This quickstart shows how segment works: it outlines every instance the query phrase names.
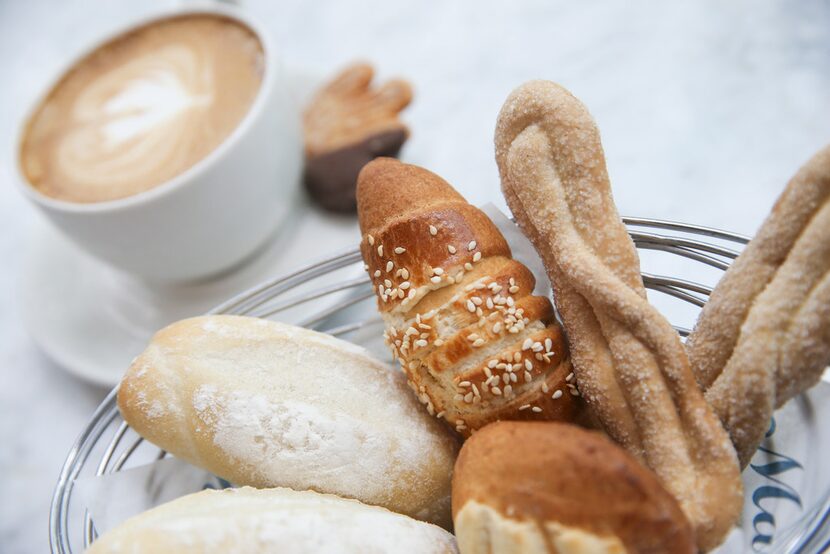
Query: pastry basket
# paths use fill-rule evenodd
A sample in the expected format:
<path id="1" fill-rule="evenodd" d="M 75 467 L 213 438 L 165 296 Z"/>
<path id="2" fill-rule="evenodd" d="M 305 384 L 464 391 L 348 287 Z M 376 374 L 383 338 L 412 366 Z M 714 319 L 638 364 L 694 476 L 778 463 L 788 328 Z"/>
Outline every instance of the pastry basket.
<path id="1" fill-rule="evenodd" d="M 355 249 L 323 260 L 266 282 L 227 301 L 210 312 L 273 318 L 325 332 L 365 346 L 378 356 L 391 360 L 381 341 L 382 323 L 375 309 L 370 281 L 363 271 L 360 253 Z M 669 317 L 681 336 L 685 336 L 719 277 L 748 241 L 747 237 L 719 230 L 668 221 L 630 217 L 623 219 L 640 254 L 644 280 L 651 301 Z M 76 479 L 110 474 L 170 456 L 166 452 L 143 440 L 122 419 L 116 404 L 115 388 L 98 408 L 68 453 L 53 496 L 50 514 L 50 540 L 52 552 L 66 554 L 82 552 L 97 536 L 94 520 L 82 498 L 74 493 Z M 756 535 L 749 543 L 760 552 L 820 552 L 830 548 L 830 486 L 808 503 L 799 498 L 800 511 L 784 528 L 772 513 L 748 519 L 745 511 L 743 525 Z M 763 465 L 772 481 L 779 482 L 782 461 Z M 763 509 L 758 513 L 767 514 L 765 500 L 756 498 L 758 492 L 747 490 L 748 500 Z M 723 552 L 742 551 L 731 548 L 718 550 Z M 803 397 L 790 404 L 808 402 Z M 807 460 L 798 463 L 807 471 Z M 810 463 L 820 465 L 819 459 L 813 458 Z"/>

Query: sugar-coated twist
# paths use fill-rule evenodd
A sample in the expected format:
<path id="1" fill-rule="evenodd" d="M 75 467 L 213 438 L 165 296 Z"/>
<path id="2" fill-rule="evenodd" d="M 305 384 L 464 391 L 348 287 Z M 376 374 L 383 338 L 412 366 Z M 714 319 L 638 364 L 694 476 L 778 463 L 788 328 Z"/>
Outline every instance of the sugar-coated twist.
<path id="1" fill-rule="evenodd" d="M 512 92 L 500 112 L 495 135 L 496 153 L 505 197 L 519 224 L 542 257 L 554 287 L 556 303 L 568 332 L 579 389 L 608 433 L 653 470 L 666 488 L 675 495 L 695 530 L 698 546 L 706 551 L 721 543 L 739 516 L 743 500 L 739 466 L 729 438 L 697 386 L 681 341 L 667 320 L 647 301 L 636 250 L 614 206 L 598 131 L 586 108 L 566 90 L 552 82 L 532 81 Z"/>
<path id="2" fill-rule="evenodd" d="M 687 343 L 692 368 L 709 401 L 729 432 L 742 464 L 746 465 L 763 439 L 774 409 L 818 382 L 830 359 L 830 149 L 829 145 L 816 154 L 792 178 L 759 231 L 714 289 Z"/>

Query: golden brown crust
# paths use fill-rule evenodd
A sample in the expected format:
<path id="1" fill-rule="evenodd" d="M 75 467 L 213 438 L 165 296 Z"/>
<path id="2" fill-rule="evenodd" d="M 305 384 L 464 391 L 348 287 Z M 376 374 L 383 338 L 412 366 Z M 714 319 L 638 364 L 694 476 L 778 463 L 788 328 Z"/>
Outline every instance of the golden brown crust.
<path id="1" fill-rule="evenodd" d="M 515 217 L 543 259 L 554 287 L 556 300 L 570 339 L 578 386 L 607 432 L 657 473 L 665 487 L 675 495 L 695 529 L 699 546 L 706 551 L 720 543 L 734 524 L 742 507 L 740 472 L 728 437 L 698 388 L 679 337 L 665 318 L 648 302 L 640 274 L 636 251 L 614 206 L 598 131 L 586 108 L 568 92 L 551 82 L 533 81 L 512 92 L 501 111 L 496 130 L 496 152 L 504 195 Z"/>
<path id="2" fill-rule="evenodd" d="M 458 536 L 462 535 L 457 515 L 471 501 L 487 505 L 509 520 L 535 522 L 541 530 L 551 523 L 578 529 L 597 536 L 613 536 L 620 539 L 630 554 L 695 552 L 694 538 L 690 525 L 676 501 L 660 484 L 655 475 L 624 451 L 596 432 L 586 431 L 572 425 L 549 422 L 500 422 L 486 426 L 466 441 L 456 462 L 453 478 L 452 508 Z"/>
<path id="3" fill-rule="evenodd" d="M 830 361 L 830 290 L 830 147 L 825 147 L 803 166 L 791 180 L 757 234 L 715 287 L 687 343 L 689 357 L 699 383 L 706 391 L 706 397 L 729 431 L 743 465 L 747 464 L 764 436 L 774 409 L 815 384 Z"/>
<path id="4" fill-rule="evenodd" d="M 529 419 L 572 419 L 578 416 L 581 403 L 571 377 L 568 349 L 548 298 L 531 295 L 536 281 L 527 268 L 511 258 L 510 249 L 500 231 L 484 213 L 468 203 L 444 180 L 427 170 L 382 157 L 365 166 L 358 180 L 358 211 L 362 233 L 361 251 L 378 298 L 378 306 L 386 322 L 385 339 L 407 373 L 411 386 L 429 412 L 444 419 L 465 435 L 493 420 L 504 418 Z"/>

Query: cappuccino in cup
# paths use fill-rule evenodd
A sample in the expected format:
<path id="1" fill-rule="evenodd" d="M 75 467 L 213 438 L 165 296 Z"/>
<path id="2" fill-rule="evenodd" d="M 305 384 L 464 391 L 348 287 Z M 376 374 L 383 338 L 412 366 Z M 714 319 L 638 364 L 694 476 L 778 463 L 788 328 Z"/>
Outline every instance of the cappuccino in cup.
<path id="1" fill-rule="evenodd" d="M 73 203 L 93 203 L 121 199 L 147 191 L 180 175 L 213 152 L 236 129 L 254 103 L 263 81 L 263 47 L 257 35 L 239 20 L 218 14 L 198 13 L 162 19 L 131 30 L 102 45 L 80 60 L 59 80 L 29 118 L 20 143 L 20 167 L 28 184 L 45 196 Z"/>

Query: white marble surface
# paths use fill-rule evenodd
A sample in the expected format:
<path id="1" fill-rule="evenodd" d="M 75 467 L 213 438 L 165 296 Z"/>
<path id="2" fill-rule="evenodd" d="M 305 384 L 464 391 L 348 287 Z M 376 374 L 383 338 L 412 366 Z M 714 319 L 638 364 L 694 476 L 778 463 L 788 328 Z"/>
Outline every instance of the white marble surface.
<path id="1" fill-rule="evenodd" d="M 402 74 L 414 82 L 417 100 L 405 116 L 414 131 L 403 157 L 442 174 L 474 202 L 501 201 L 491 147 L 494 118 L 506 94 L 525 79 L 541 77 L 559 81 L 588 103 L 602 131 L 616 198 L 623 213 L 690 221 L 751 234 L 761 222 L 787 178 L 809 156 L 830 139 L 830 5 L 821 1 L 702 1 L 685 3 L 524 1 L 508 2 L 263 2 L 245 1 L 246 7 L 272 29 L 290 64 L 330 69 L 358 57 L 375 61 L 383 75 Z M 105 392 L 66 376 L 37 350 L 21 323 L 17 294 L 27 235 L 36 214 L 12 188 L 13 139 L 21 113 L 57 67 L 95 35 L 148 11 L 171 6 L 172 2 L 132 2 L 128 0 L 0 2 L 0 278 L 0 491 L 0 553 L 46 552 L 48 503 L 64 454 Z"/>

